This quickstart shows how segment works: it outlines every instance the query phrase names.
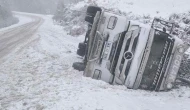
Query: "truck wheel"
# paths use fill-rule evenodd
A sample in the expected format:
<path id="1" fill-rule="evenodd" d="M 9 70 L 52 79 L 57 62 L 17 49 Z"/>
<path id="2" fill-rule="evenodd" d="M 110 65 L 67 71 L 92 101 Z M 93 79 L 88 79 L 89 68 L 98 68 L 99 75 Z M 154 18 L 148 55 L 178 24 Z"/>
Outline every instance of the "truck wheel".
<path id="1" fill-rule="evenodd" d="M 87 13 L 86 11 L 87 15 L 85 18 L 85 21 L 91 24 L 93 24 L 94 18 L 97 12 L 100 11 L 101 13 L 102 9 L 99 7 L 93 6 L 89 6 L 87 9 Z"/>
<path id="2" fill-rule="evenodd" d="M 86 16 L 85 19 L 85 21 L 91 24 L 93 24 L 94 20 L 94 17 L 90 16 Z"/>
<path id="3" fill-rule="evenodd" d="M 85 49 L 86 48 L 86 44 L 84 43 L 79 43 L 78 48 L 81 49 Z"/>
<path id="4" fill-rule="evenodd" d="M 80 62 L 76 62 L 74 63 L 73 63 L 72 67 L 77 70 L 80 71 L 84 71 L 85 69 L 85 64 Z"/>
<path id="5" fill-rule="evenodd" d="M 99 7 L 95 6 L 89 6 L 87 9 L 87 14 L 91 15 L 91 13 L 94 17 L 96 15 L 97 11 L 101 11 L 100 12 L 103 10 Z"/>
<path id="6" fill-rule="evenodd" d="M 83 48 L 77 50 L 77 54 L 82 57 L 84 57 L 85 53 L 85 49 L 81 49 Z"/>

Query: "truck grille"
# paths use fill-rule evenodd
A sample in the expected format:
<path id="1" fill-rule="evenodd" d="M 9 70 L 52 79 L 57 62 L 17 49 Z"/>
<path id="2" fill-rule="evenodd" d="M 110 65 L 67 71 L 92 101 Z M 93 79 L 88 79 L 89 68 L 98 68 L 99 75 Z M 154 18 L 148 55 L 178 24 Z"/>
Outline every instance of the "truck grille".
<path id="1" fill-rule="evenodd" d="M 115 51 L 115 56 L 113 57 L 109 57 L 112 59 L 108 59 L 111 61 L 111 65 L 110 72 L 114 74 L 113 75 L 117 74 L 117 78 L 118 76 L 120 79 L 121 73 L 123 77 L 124 76 L 122 79 L 123 84 L 124 82 L 125 78 L 126 80 L 126 76 L 127 76 L 131 66 L 132 60 L 133 59 L 128 60 L 130 59 L 125 59 L 124 57 L 124 53 L 126 52 L 130 52 L 134 55 L 135 53 L 139 38 L 140 28 L 136 28 L 138 29 L 125 33 L 127 32 L 125 32 L 121 34 L 116 46 L 113 45 L 111 53 L 112 53 L 113 50 L 115 50 L 114 53 Z M 117 72 L 117 70 L 121 71 L 119 73 L 115 73 L 116 70 Z"/>
<path id="2" fill-rule="evenodd" d="M 125 37 L 126 31 L 122 33 L 119 35 L 119 37 L 118 41 L 117 41 L 114 43 L 113 44 L 111 52 L 109 59 L 111 63 L 111 66 L 110 71 L 113 75 L 114 74 L 116 67 L 119 57 L 120 53 L 123 43 Z"/>

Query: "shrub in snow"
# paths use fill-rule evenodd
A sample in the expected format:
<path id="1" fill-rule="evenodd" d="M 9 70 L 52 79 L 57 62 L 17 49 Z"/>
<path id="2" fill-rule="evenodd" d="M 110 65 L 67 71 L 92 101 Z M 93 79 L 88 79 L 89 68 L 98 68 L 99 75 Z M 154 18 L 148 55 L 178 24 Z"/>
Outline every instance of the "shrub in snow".
<path id="1" fill-rule="evenodd" d="M 169 18 L 169 20 L 175 23 L 176 24 L 175 28 L 181 33 L 178 34 L 183 34 L 183 36 L 188 36 L 187 35 L 190 30 L 190 12 L 186 12 L 188 13 L 184 13 L 176 14 L 177 13 L 172 14 Z M 185 37 L 187 38 L 189 37 Z"/>
<path id="2" fill-rule="evenodd" d="M 190 44 L 190 12 L 185 12 L 187 13 L 183 13 L 177 14 L 175 13 L 170 16 L 169 19 L 171 21 L 175 23 L 176 24 L 175 27 L 175 31 L 182 40 L 187 43 Z M 181 66 L 179 72 L 179 76 L 183 78 L 188 79 L 190 82 L 190 56 L 189 58 L 190 54 L 190 53 L 187 52 L 184 56 L 183 61 L 182 60 Z"/>
<path id="3" fill-rule="evenodd" d="M 74 27 L 71 29 L 69 34 L 72 36 L 76 36 L 84 34 L 86 31 L 83 27 L 79 26 L 75 27 Z"/>
<path id="4" fill-rule="evenodd" d="M 183 78 L 190 81 L 190 62 L 189 55 L 186 54 L 186 56 L 185 54 L 182 62 L 181 65 L 179 72 L 179 77 L 182 78 Z"/>
<path id="5" fill-rule="evenodd" d="M 86 24 L 84 20 L 85 16 L 85 14 L 87 6 L 81 7 L 82 8 L 73 9 L 74 5 L 73 4 L 65 5 L 64 2 L 60 2 L 60 3 L 57 8 L 56 12 L 53 18 L 56 22 L 56 24 L 58 24 L 64 27 L 64 31 L 65 29 L 68 33 L 69 34 L 73 36 L 76 36 L 84 34 L 86 29 L 86 25 L 84 24 Z"/>

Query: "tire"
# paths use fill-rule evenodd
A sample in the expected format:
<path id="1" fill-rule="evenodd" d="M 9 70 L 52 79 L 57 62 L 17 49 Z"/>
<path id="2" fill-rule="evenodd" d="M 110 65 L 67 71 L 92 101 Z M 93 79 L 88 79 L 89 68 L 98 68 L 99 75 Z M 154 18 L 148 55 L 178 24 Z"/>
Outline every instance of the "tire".
<path id="1" fill-rule="evenodd" d="M 86 44 L 84 43 L 79 43 L 78 48 L 81 49 L 86 49 Z"/>
<path id="2" fill-rule="evenodd" d="M 93 17 L 89 16 L 86 16 L 85 19 L 85 21 L 91 24 L 93 24 L 94 20 L 94 15 Z"/>
<path id="3" fill-rule="evenodd" d="M 99 11 L 101 12 L 103 10 L 99 7 L 95 6 L 89 6 L 87 9 L 87 14 L 92 15 L 94 15 L 95 16 L 98 10 Z"/>
<path id="4" fill-rule="evenodd" d="M 78 49 L 77 52 L 78 55 L 82 57 L 84 57 L 86 52 L 85 53 L 85 49 Z"/>
<path id="5" fill-rule="evenodd" d="M 86 66 L 85 65 L 85 64 L 80 62 L 77 62 L 73 63 L 72 67 L 76 70 L 80 71 L 84 71 Z"/>
<path id="6" fill-rule="evenodd" d="M 89 6 L 87 9 L 87 13 L 86 11 L 87 15 L 85 18 L 85 21 L 91 24 L 93 24 L 94 20 L 94 18 L 97 12 L 100 11 L 101 13 L 102 9 L 99 7 L 93 6 Z"/>

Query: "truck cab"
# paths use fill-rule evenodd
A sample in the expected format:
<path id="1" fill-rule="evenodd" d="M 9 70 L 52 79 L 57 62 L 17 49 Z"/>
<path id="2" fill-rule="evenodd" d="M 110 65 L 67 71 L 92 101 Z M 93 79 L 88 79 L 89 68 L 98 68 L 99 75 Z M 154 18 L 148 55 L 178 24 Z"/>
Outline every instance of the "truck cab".
<path id="1" fill-rule="evenodd" d="M 173 24 L 169 22 L 155 18 L 151 26 L 142 24 L 138 22 L 130 20 L 127 17 L 115 14 L 106 10 L 102 9 L 100 13 L 98 10 L 94 19 L 90 34 L 88 40 L 88 51 L 85 58 L 87 58 L 84 70 L 84 76 L 94 78 L 92 79 L 102 80 L 106 82 L 111 84 L 124 85 L 128 88 L 133 89 L 141 89 L 158 91 L 171 89 L 174 85 L 183 55 L 187 48 L 187 45 L 184 44 L 183 41 L 176 36 L 172 35 Z"/>

